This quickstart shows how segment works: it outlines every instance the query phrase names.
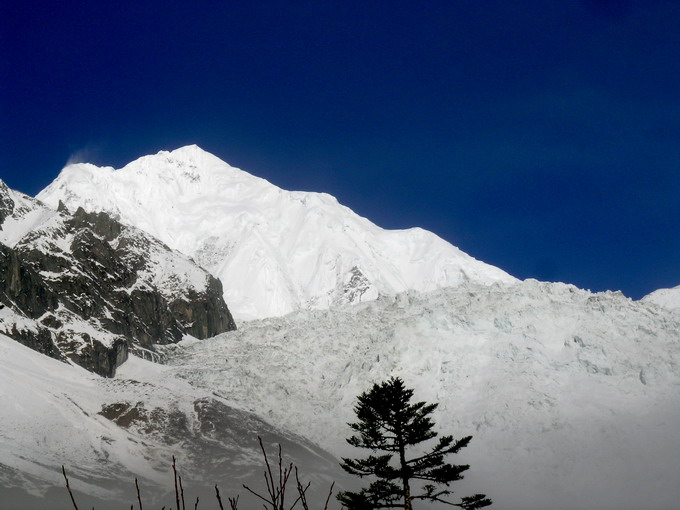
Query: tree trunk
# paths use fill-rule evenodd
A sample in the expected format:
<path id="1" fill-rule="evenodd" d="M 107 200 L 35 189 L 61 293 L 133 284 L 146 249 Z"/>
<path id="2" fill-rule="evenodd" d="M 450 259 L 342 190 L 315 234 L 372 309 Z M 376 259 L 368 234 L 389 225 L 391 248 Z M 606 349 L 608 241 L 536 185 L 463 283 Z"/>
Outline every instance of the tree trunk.
<path id="1" fill-rule="evenodd" d="M 410 492 L 410 486 L 409 482 L 410 478 L 408 471 L 408 467 L 405 456 L 405 447 L 403 439 L 403 435 L 400 426 L 397 430 L 397 438 L 402 478 L 404 505 L 404 510 L 412 510 L 412 502 Z"/>

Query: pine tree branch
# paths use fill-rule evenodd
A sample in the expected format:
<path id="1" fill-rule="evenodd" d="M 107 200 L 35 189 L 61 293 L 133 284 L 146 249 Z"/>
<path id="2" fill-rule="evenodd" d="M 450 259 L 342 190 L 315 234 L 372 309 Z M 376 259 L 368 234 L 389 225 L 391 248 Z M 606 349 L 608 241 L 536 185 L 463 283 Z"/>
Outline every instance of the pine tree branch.
<path id="1" fill-rule="evenodd" d="M 453 503 L 438 499 L 442 496 L 450 495 L 452 492 L 447 490 L 443 490 L 436 493 L 431 494 L 427 493 L 411 497 L 411 499 L 428 500 L 443 502 L 449 504 L 454 505 Z"/>
<path id="2" fill-rule="evenodd" d="M 457 505 L 464 510 L 474 510 L 492 505 L 492 500 L 483 494 L 475 494 L 474 496 L 466 497 L 462 498 L 461 504 Z"/>

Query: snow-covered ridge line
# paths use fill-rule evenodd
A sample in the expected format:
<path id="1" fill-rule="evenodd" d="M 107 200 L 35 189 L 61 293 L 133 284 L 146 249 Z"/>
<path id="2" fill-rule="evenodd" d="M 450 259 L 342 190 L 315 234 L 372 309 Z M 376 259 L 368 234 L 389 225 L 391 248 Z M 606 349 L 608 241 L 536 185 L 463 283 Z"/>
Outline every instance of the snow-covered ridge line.
<path id="1" fill-rule="evenodd" d="M 395 231 L 384 230 L 339 204 L 335 198 L 323 193 L 290 192 L 233 167 L 196 146 L 187 146 L 176 150 L 143 157 L 118 170 L 86 164 L 70 165 L 37 197 L 54 207 L 61 201 L 71 210 L 81 207 L 88 211 L 107 211 L 122 222 L 139 227 L 195 260 L 223 282 L 225 300 L 237 319 L 249 319 L 282 315 L 300 309 L 322 309 L 341 304 L 361 302 L 411 289 L 427 291 L 471 281 L 486 284 L 497 282 L 513 283 L 515 279 L 501 270 L 478 261 L 431 233 L 418 228 Z"/>

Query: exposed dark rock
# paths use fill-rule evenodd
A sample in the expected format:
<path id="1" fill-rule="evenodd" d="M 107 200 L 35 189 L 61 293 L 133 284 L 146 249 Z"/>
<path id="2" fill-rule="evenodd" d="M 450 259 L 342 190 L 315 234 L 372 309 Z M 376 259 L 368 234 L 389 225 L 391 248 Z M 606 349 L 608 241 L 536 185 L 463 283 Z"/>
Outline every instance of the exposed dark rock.
<path id="1" fill-rule="evenodd" d="M 153 436 L 165 443 L 170 445 L 180 442 L 190 434 L 190 428 L 186 415 L 175 408 L 165 409 L 157 407 L 148 410 L 143 402 L 137 402 L 134 406 L 128 402 L 119 402 L 102 406 L 100 414 L 120 426 L 127 429 L 133 429 L 147 436 Z"/>
<path id="2" fill-rule="evenodd" d="M 13 305 L 29 318 L 38 318 L 48 311 L 53 311 L 57 309 L 59 300 L 58 295 L 45 285 L 42 277 L 13 249 L 0 243 L 0 301 L 9 306 Z"/>
<path id="3" fill-rule="evenodd" d="M 20 343 L 34 350 L 51 357 L 63 361 L 67 360 L 54 341 L 52 335 L 48 329 L 44 328 L 39 328 L 35 331 L 23 329 L 19 329 L 16 325 L 12 325 L 12 327 L 6 334 Z"/>
<path id="4" fill-rule="evenodd" d="M 85 344 L 78 351 L 74 350 L 68 353 L 68 357 L 75 362 L 88 370 L 104 377 L 113 377 L 117 367 L 127 360 L 128 354 L 128 342 L 121 338 L 115 340 L 112 346 L 108 347 L 84 333 L 75 337 L 67 335 L 63 333 L 58 333 L 57 336 L 59 345 L 68 345 L 69 341 L 74 346 Z M 79 343 L 73 340 L 81 340 Z"/>
<path id="5" fill-rule="evenodd" d="M 0 220 L 36 208 L 42 208 L 46 218 L 43 224 L 33 227 L 12 247 L 0 243 L 0 301 L 22 316 L 35 321 L 35 331 L 0 323 L 0 330 L 26 345 L 58 359 L 68 358 L 87 369 L 103 376 L 114 376 L 116 367 L 126 360 L 130 349 L 153 351 L 154 345 L 178 342 L 186 334 L 202 339 L 235 329 L 235 323 L 223 299 L 221 282 L 196 266 L 182 255 L 141 231 L 121 224 L 104 213 L 88 213 L 81 208 L 71 215 L 65 208 L 53 212 L 33 199 L 15 194 L 0 181 Z M 171 273 L 175 266 L 193 272 L 194 280 L 185 275 Z M 23 203 L 18 209 L 15 199 Z M 102 332 L 93 337 L 92 331 Z"/>
<path id="6" fill-rule="evenodd" d="M 4 182 L 0 179 L 0 227 L 4 222 L 4 220 L 12 214 L 14 209 L 14 201 L 11 199 L 9 190 Z"/>

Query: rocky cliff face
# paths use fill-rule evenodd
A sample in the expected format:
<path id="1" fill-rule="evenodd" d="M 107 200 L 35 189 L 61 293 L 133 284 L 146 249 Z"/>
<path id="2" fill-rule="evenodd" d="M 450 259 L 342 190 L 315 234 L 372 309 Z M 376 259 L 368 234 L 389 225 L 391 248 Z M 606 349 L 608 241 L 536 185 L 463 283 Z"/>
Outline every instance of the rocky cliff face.
<path id="1" fill-rule="evenodd" d="M 124 362 L 130 349 L 153 357 L 154 345 L 178 342 L 185 335 L 204 338 L 235 329 L 235 323 L 223 299 L 222 284 L 187 258 L 136 228 L 124 226 L 104 213 L 87 213 L 81 209 L 72 214 L 62 208 L 55 211 L 32 199 L 11 190 L 0 181 L 0 300 L 7 308 L 0 317 L 0 331 L 40 352 L 62 360 L 68 359 L 100 375 L 112 377 L 117 366 Z"/>

